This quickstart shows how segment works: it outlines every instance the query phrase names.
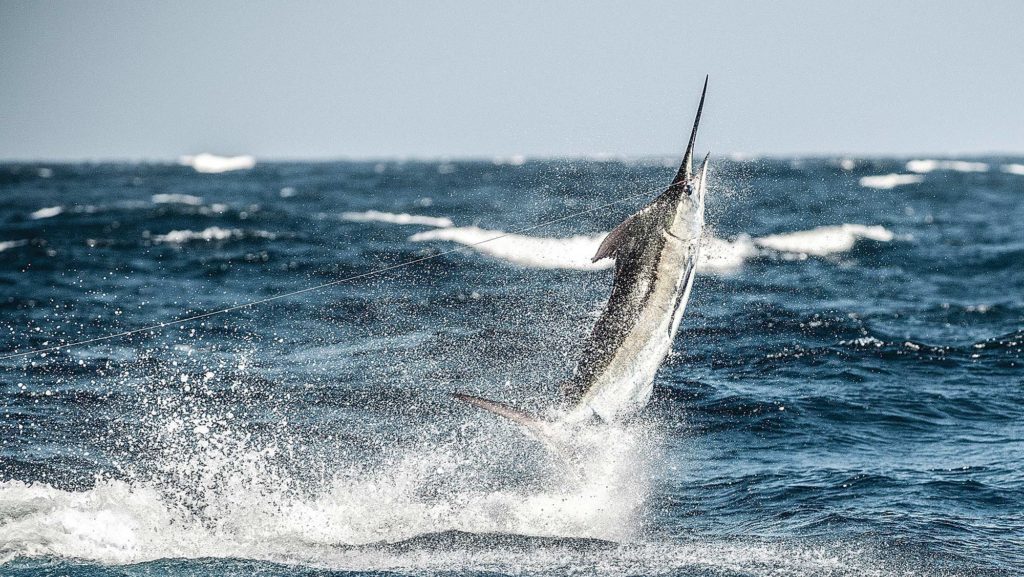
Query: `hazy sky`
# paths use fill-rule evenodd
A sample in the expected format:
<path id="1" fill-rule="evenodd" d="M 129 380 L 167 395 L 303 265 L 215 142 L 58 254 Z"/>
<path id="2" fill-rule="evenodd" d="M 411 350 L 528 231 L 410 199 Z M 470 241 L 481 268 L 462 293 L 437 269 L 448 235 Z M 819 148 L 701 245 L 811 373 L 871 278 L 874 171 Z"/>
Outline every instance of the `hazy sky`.
<path id="1" fill-rule="evenodd" d="M 700 147 L 717 153 L 818 154 L 841 153 L 1024 153 L 1024 1 L 692 2 L 217 2 L 33 2 L 0 0 L 0 159 L 167 158 L 204 151 L 272 158 L 624 154 L 676 154 L 683 148 L 705 72 L 712 76 Z"/>

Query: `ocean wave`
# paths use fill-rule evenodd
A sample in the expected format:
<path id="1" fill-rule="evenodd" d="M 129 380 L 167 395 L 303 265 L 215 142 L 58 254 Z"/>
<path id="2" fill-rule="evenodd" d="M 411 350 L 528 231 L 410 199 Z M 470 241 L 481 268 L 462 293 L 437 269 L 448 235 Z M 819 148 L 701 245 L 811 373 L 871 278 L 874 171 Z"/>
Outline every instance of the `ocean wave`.
<path id="1" fill-rule="evenodd" d="M 392 213 L 373 210 L 369 210 L 361 212 L 345 212 L 340 215 L 342 219 L 354 222 L 379 222 L 406 225 L 423 225 L 435 227 L 449 227 L 453 226 L 453 222 L 449 218 L 443 217 L 435 217 L 419 215 L 412 215 L 404 213 Z"/>
<path id="2" fill-rule="evenodd" d="M 581 270 L 600 270 L 613 267 L 614 263 L 610 258 L 594 262 L 590 261 L 607 233 L 566 237 L 536 237 L 474 227 L 453 227 L 423 231 L 409 237 L 410 242 L 449 241 L 464 245 L 481 254 L 529 268 Z M 894 239 L 893 233 L 881 226 L 868 226 L 857 224 L 845 224 L 756 238 L 742 235 L 730 240 L 709 235 L 704 240 L 697 269 L 706 273 L 724 273 L 738 269 L 748 260 L 763 254 L 765 250 L 781 253 L 788 259 L 830 255 L 850 251 L 861 238 L 885 243 Z"/>
<path id="3" fill-rule="evenodd" d="M 915 159 L 907 162 L 905 166 L 908 171 L 921 174 L 928 173 L 939 170 L 944 170 L 960 172 L 987 172 L 990 168 L 987 163 L 956 160 Z"/>
<path id="4" fill-rule="evenodd" d="M 900 186 L 923 183 L 924 177 L 917 174 L 891 174 L 868 176 L 860 177 L 859 182 L 860 186 L 867 188 L 886 190 Z"/>
<path id="5" fill-rule="evenodd" d="M 53 206 L 39 209 L 30 213 L 29 217 L 34 220 L 51 218 L 62 214 L 65 210 L 63 206 Z"/>
<path id="6" fill-rule="evenodd" d="M 1004 173 L 1024 176 L 1024 164 L 1009 163 L 1011 164 L 1005 164 L 1001 166 L 1001 169 Z"/>
<path id="7" fill-rule="evenodd" d="M 276 234 L 263 230 L 246 231 L 239 229 L 229 229 L 213 226 L 200 231 L 186 230 L 173 230 L 165 234 L 154 235 L 151 237 L 153 242 L 163 244 L 182 244 L 195 241 L 223 241 L 242 238 L 259 238 L 272 240 L 276 238 Z"/>
<path id="8" fill-rule="evenodd" d="M 207 153 L 203 153 L 193 156 L 183 156 L 179 158 L 179 164 L 192 167 L 196 172 L 205 173 L 222 173 L 232 171 L 251 169 L 255 167 L 256 163 L 255 158 L 249 155 L 244 155 L 229 157 L 219 156 Z"/>

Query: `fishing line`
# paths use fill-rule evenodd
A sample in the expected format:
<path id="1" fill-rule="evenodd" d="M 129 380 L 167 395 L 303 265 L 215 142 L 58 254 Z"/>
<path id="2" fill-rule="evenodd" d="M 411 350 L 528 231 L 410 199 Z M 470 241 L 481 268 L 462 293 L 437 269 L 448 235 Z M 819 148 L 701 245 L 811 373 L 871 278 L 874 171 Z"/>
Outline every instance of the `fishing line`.
<path id="1" fill-rule="evenodd" d="M 454 253 L 464 252 L 480 245 L 514 235 L 518 235 L 631 200 L 637 197 L 661 190 L 664 186 L 644 190 L 595 207 L 571 213 L 561 217 L 497 235 L 483 240 L 431 255 L 420 257 L 328 282 L 322 284 L 246 302 L 216 310 L 162 322 L 139 328 L 53 346 L 34 349 L 21 352 L 8 352 L 0 355 L 0 360 L 4 360 L 52 352 L 125 337 L 141 333 L 160 330 L 168 327 L 180 325 L 246 308 L 254 307 L 270 302 L 315 291 L 369 277 L 375 276 Z"/>

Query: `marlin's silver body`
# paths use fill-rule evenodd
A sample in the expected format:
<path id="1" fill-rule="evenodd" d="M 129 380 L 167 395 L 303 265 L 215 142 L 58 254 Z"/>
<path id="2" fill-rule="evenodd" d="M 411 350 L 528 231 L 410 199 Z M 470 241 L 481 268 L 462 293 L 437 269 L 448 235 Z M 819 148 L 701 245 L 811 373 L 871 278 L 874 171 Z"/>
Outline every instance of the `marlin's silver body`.
<path id="1" fill-rule="evenodd" d="M 671 349 L 690 295 L 702 242 L 707 171 L 707 156 L 696 174 L 693 170 L 693 150 L 707 87 L 706 79 L 689 143 L 679 170 L 668 188 L 642 209 L 628 218 L 605 237 L 593 259 L 613 258 L 615 262 L 614 279 L 611 296 L 583 346 L 583 351 L 572 378 L 561 386 L 565 409 L 556 420 L 561 423 L 574 424 L 594 421 L 615 422 L 627 419 L 644 407 L 651 396 L 655 374 Z M 551 435 L 548 425 L 528 414 L 504 404 L 458 393 L 457 398 L 486 409 L 524 425 L 542 440 Z"/>
<path id="2" fill-rule="evenodd" d="M 563 386 L 563 394 L 573 406 L 562 420 L 576 422 L 597 416 L 604 421 L 616 421 L 633 414 L 644 407 L 651 396 L 655 374 L 671 349 L 690 295 L 701 245 L 704 220 L 704 193 L 705 165 L 693 194 L 668 190 L 650 205 L 623 223 L 622 238 L 607 237 L 607 241 L 618 242 L 609 256 L 615 259 L 615 277 L 611 295 L 585 344 L 583 353 L 572 379 Z"/>

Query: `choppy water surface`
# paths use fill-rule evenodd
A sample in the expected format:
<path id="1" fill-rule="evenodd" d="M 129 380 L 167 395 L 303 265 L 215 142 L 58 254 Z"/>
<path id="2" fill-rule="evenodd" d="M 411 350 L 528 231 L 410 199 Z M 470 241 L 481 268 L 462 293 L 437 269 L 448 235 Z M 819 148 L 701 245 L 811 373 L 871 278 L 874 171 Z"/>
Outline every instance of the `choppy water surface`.
<path id="1" fill-rule="evenodd" d="M 231 575 L 338 572 L 431 574 L 930 575 L 1014 574 L 1024 569 L 1024 168 L 1021 158 L 956 161 L 835 159 L 716 161 L 709 196 L 710 238 L 674 354 L 657 376 L 655 398 L 639 421 L 581 438 L 587 458 L 571 470 L 509 424 L 451 401 L 452 391 L 473 392 L 543 411 L 573 365 L 580 341 L 609 292 L 611 271 L 588 261 L 602 234 L 642 204 L 638 199 L 474 247 L 481 240 L 580 211 L 666 183 L 675 168 L 663 161 L 284 163 L 213 175 L 161 164 L 0 164 L 0 349 L 20 351 L 97 337 L 292 291 L 462 247 L 404 268 L 198 321 L 48 354 L 0 360 L 0 574 Z"/>

